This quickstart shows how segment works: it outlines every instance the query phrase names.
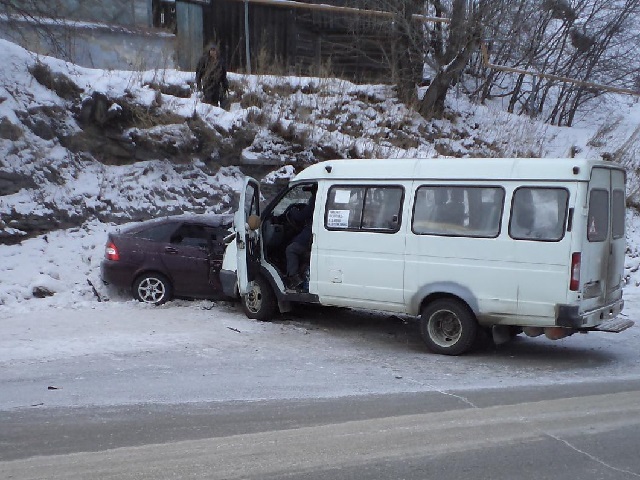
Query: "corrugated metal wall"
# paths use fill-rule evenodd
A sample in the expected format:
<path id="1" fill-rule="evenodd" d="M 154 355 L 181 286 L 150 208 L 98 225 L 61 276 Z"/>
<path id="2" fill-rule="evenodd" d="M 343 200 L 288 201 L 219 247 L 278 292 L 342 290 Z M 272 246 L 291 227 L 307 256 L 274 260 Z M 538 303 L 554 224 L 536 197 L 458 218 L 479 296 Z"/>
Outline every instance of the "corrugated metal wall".
<path id="1" fill-rule="evenodd" d="M 203 27 L 203 5 L 181 2 L 176 2 L 176 18 L 178 35 L 176 44 L 178 67 L 183 70 L 194 71 L 198 61 L 203 51 L 204 38 Z"/>

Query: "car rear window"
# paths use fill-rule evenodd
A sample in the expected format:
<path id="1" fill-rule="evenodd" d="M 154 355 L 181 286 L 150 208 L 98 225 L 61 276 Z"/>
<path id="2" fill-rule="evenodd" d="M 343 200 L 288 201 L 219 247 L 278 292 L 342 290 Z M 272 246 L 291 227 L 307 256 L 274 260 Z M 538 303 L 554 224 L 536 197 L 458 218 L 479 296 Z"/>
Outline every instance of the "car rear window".
<path id="1" fill-rule="evenodd" d="M 166 223 L 162 224 L 153 226 L 132 234 L 133 237 L 140 238 L 160 242 L 169 242 L 169 239 L 172 233 L 176 230 L 177 226 L 175 223 Z"/>
<path id="2" fill-rule="evenodd" d="M 171 235 L 171 243 L 188 247 L 207 248 L 210 239 L 215 241 L 215 233 L 201 225 L 185 223 Z"/>

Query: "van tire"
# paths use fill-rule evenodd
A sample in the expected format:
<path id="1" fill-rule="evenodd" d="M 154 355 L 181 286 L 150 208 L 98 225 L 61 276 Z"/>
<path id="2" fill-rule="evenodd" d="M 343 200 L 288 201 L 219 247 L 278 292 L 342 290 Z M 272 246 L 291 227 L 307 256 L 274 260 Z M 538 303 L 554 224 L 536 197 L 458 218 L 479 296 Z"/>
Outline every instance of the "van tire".
<path id="1" fill-rule="evenodd" d="M 269 283 L 263 276 L 257 276 L 254 281 L 250 282 L 246 294 L 241 296 L 241 302 L 243 310 L 248 318 L 264 321 L 271 320 L 276 311 L 277 303 L 274 292 Z"/>
<path id="2" fill-rule="evenodd" d="M 478 324 L 475 317 L 466 304 L 458 300 L 450 298 L 444 298 L 433 301 L 422 308 L 420 321 L 420 329 L 423 340 L 431 352 L 447 355 L 459 355 L 469 350 L 476 340 L 478 332 Z"/>

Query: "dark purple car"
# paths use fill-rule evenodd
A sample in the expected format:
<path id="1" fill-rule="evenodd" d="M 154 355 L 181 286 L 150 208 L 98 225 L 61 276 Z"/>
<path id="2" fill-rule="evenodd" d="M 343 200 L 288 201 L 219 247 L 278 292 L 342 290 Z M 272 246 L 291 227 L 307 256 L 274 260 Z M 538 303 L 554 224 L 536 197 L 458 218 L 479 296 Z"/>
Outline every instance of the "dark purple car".
<path id="1" fill-rule="evenodd" d="M 233 215 L 180 215 L 140 223 L 109 234 L 105 251 L 105 257 L 101 265 L 101 276 L 104 283 L 131 290 L 133 297 L 143 302 L 158 305 L 164 303 L 173 297 L 206 298 L 214 298 L 223 296 L 218 273 L 221 267 L 225 246 L 223 239 L 231 233 Z"/>

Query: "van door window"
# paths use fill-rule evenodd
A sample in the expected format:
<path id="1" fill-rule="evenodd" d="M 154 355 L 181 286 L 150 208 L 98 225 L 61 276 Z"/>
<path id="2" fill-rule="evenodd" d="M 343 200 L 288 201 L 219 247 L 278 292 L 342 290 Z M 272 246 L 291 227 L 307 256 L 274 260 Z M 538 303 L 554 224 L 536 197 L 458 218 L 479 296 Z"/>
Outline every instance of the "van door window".
<path id="1" fill-rule="evenodd" d="M 558 241 L 563 238 L 565 229 L 568 200 L 569 195 L 567 189 L 555 188 L 522 187 L 515 190 L 513 197 L 509 231 L 511 237 L 518 240 L 553 241 Z"/>
<path id="2" fill-rule="evenodd" d="M 587 239 L 591 242 L 602 242 L 606 240 L 608 236 L 609 216 L 609 191 L 602 189 L 592 189 L 589 200 L 589 208 L 587 230 Z"/>
<path id="3" fill-rule="evenodd" d="M 483 237 L 493 238 L 499 235 L 504 199 L 504 190 L 499 187 L 453 186 L 422 186 L 416 190 L 412 228 L 414 233 L 421 235 L 425 234 L 432 235 Z"/>
<path id="4" fill-rule="evenodd" d="M 618 239 L 625 236 L 625 211 L 626 203 L 624 190 L 613 190 L 612 219 L 612 235 L 613 239 Z"/>
<path id="5" fill-rule="evenodd" d="M 366 193 L 365 198 L 362 222 L 362 229 L 366 230 L 370 229 L 375 230 L 398 231 L 403 194 L 403 189 L 396 187 L 383 187 L 381 188 L 368 188 Z"/>
<path id="6" fill-rule="evenodd" d="M 328 198 L 326 208 L 325 227 L 329 230 L 342 230 L 375 231 L 390 233 L 398 231 L 401 223 L 401 212 L 404 190 L 399 186 L 335 186 L 329 189 Z"/>

